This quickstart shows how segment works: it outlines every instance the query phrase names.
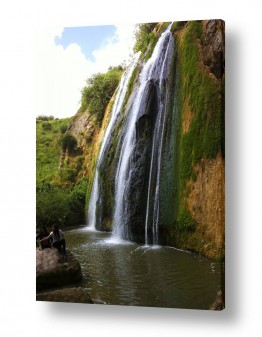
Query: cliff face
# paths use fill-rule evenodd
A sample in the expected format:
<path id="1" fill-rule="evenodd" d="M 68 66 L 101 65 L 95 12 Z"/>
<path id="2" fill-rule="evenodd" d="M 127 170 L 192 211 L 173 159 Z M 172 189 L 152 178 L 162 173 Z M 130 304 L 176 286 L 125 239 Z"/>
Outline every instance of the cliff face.
<path id="1" fill-rule="evenodd" d="M 71 168 L 77 167 L 77 181 L 83 177 L 87 177 L 88 181 L 86 200 L 86 212 L 88 208 L 88 203 L 92 187 L 95 168 L 101 142 L 109 121 L 111 109 L 115 97 L 114 94 L 108 105 L 105 112 L 103 121 L 101 127 L 97 124 L 95 116 L 90 114 L 87 109 L 86 111 L 78 111 L 71 121 L 67 129 L 66 133 L 74 136 L 77 141 L 77 146 L 76 150 L 70 153 L 66 149 L 61 151 L 59 168 L 60 166 L 60 171 L 66 167 Z"/>
<path id="2" fill-rule="evenodd" d="M 128 179 L 128 193 L 123 194 L 126 208 L 130 208 L 130 213 L 125 219 L 130 219 L 127 230 L 132 240 L 144 242 L 145 234 L 145 223 L 148 193 L 148 176 L 156 174 L 150 168 L 153 134 L 158 112 L 156 108 L 157 102 L 166 94 L 166 118 L 163 133 L 161 156 L 161 166 L 159 182 L 159 243 L 166 244 L 199 252 L 211 258 L 224 258 L 224 252 L 224 116 L 224 22 L 220 20 L 173 23 L 171 30 L 174 39 L 173 55 L 169 65 L 169 75 L 158 92 L 158 81 L 153 80 L 148 84 L 150 94 L 144 104 L 145 108 L 137 117 L 136 128 L 136 141 L 130 161 L 131 169 Z M 121 147 L 127 133 L 126 124 L 134 103 L 133 98 L 138 90 L 139 77 L 143 65 L 149 57 L 148 53 L 152 53 L 155 45 L 161 34 L 168 25 L 159 23 L 150 34 L 150 44 L 142 56 L 131 78 L 120 116 L 113 130 L 107 150 L 99 170 L 100 197 L 98 211 L 101 220 L 99 230 L 112 230 L 116 188 L 115 178 L 119 159 L 121 155 Z M 78 174 L 88 176 L 87 209 L 91 191 L 96 161 L 101 141 L 108 123 L 114 97 L 107 108 L 101 129 L 87 112 L 78 112 L 70 124 L 67 132 L 73 134 L 78 142 L 78 151 L 83 157 L 83 165 Z M 74 166 L 75 156 L 62 153 L 61 165 L 66 162 Z M 155 188 L 155 181 L 150 188 Z"/>
<path id="3" fill-rule="evenodd" d="M 209 20 L 211 21 L 191 22 L 182 29 L 175 33 L 177 39 L 176 80 L 176 104 L 178 112 L 178 126 L 176 144 L 177 150 L 175 169 L 177 177 L 175 199 L 175 226 L 169 226 L 166 240 L 170 243 L 186 249 L 197 251 L 209 257 L 216 258 L 224 257 L 225 220 L 224 215 L 225 170 L 224 153 L 224 59 L 225 55 L 224 34 L 224 22 L 220 20 Z"/>
<path id="4" fill-rule="evenodd" d="M 215 159 L 202 159 L 194 168 L 196 175 L 196 182 L 191 180 L 187 182 L 187 187 L 190 192 L 186 199 L 187 207 L 192 217 L 197 223 L 194 235 L 202 238 L 200 246 L 195 248 L 205 255 L 208 255 L 212 257 L 220 256 L 224 256 L 224 227 L 225 219 L 224 214 L 225 208 L 224 204 L 225 182 L 225 173 L 224 162 L 220 153 Z"/>

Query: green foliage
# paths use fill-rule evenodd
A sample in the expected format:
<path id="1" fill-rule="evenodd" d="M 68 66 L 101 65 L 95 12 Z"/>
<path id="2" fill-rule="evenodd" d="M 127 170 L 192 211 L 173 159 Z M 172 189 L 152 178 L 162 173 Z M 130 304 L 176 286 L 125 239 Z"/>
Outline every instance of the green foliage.
<path id="1" fill-rule="evenodd" d="M 202 37 L 202 21 L 198 20 L 195 20 L 190 22 L 190 28 L 193 33 L 194 34 L 195 34 L 197 38 L 201 39 Z"/>
<path id="2" fill-rule="evenodd" d="M 192 232 L 194 231 L 196 227 L 196 223 L 193 219 L 191 215 L 188 210 L 184 208 L 181 212 L 178 218 L 177 223 L 177 228 L 181 231 L 188 231 Z"/>
<path id="3" fill-rule="evenodd" d="M 76 157 L 76 169 L 77 171 L 81 170 L 81 169 L 83 166 L 84 160 L 84 156 L 82 155 L 80 155 Z"/>
<path id="4" fill-rule="evenodd" d="M 51 130 L 52 128 L 52 124 L 48 122 L 43 122 L 42 124 L 42 128 L 45 130 Z"/>
<path id="5" fill-rule="evenodd" d="M 49 227 L 55 223 L 68 226 L 84 224 L 85 222 L 85 196 L 87 185 L 87 178 L 82 178 L 75 186 L 63 187 L 53 184 L 48 183 L 38 184 L 36 203 L 36 215 L 37 225 L 41 226 L 45 225 Z"/>
<path id="6" fill-rule="evenodd" d="M 59 174 L 60 177 L 62 182 L 75 182 L 76 177 L 78 172 L 76 168 L 66 167 L 62 167 L 64 168 L 60 169 Z"/>
<path id="7" fill-rule="evenodd" d="M 70 152 L 68 153 L 72 153 L 76 150 L 77 146 L 77 139 L 72 135 L 68 133 L 69 134 L 65 134 L 61 139 L 61 146 L 64 151 L 67 150 Z"/>
<path id="8" fill-rule="evenodd" d="M 173 23 L 171 28 L 171 32 L 173 33 L 178 31 L 182 29 L 186 25 L 187 21 L 177 21 Z"/>
<path id="9" fill-rule="evenodd" d="M 147 61 L 151 56 L 153 52 L 159 36 L 157 35 L 152 32 L 149 35 L 149 46 L 148 51 L 145 57 L 145 61 Z"/>
<path id="10" fill-rule="evenodd" d="M 83 159 L 76 160 L 76 167 L 62 169 L 62 180 L 59 173 L 59 163 L 61 150 L 60 146 L 61 142 L 61 135 L 59 131 L 63 125 L 69 125 L 70 118 L 58 120 L 48 120 L 51 125 L 51 129 L 44 130 L 41 125 L 47 121 L 37 120 L 36 129 L 36 205 L 36 217 L 38 226 L 45 225 L 50 226 L 54 223 L 59 223 L 65 225 L 76 225 L 85 223 L 85 196 L 87 184 L 87 179 L 85 178 L 75 184 L 78 164 L 77 163 Z"/>
<path id="11" fill-rule="evenodd" d="M 186 24 L 182 34 L 177 37 L 176 52 L 176 75 L 174 108 L 177 112 L 178 124 L 175 141 L 176 156 L 175 163 L 175 190 L 174 207 L 176 227 L 179 231 L 192 230 L 195 224 L 185 206 L 185 199 L 189 192 L 186 184 L 188 180 L 196 181 L 197 177 L 194 167 L 203 158 L 215 158 L 220 150 L 224 154 L 224 106 L 223 87 L 224 83 L 214 80 L 202 65 L 201 58 L 201 52 L 199 48 L 199 43 L 202 39 L 202 25 L 200 21 L 193 21 Z M 191 112 L 189 127 L 187 131 L 183 130 L 183 121 L 188 108 Z"/>
<path id="12" fill-rule="evenodd" d="M 51 129 L 43 130 L 42 124 L 47 122 L 39 119 L 36 128 L 36 148 L 37 152 L 36 165 L 36 172 L 37 176 L 36 183 L 36 218 L 38 226 L 46 225 L 50 227 L 55 223 L 66 225 L 79 225 L 85 223 L 85 198 L 87 186 L 87 178 L 83 178 L 77 182 L 77 175 L 83 163 L 83 156 L 77 156 L 73 167 L 66 165 L 59 172 L 59 165 L 61 150 L 61 128 L 65 125 L 69 124 L 70 118 L 65 119 L 47 121 L 52 125 Z M 76 144 L 74 139 L 71 144 Z M 69 147 L 71 143 L 69 138 Z M 67 147 L 68 141 L 65 141 Z"/>
<path id="13" fill-rule="evenodd" d="M 156 23 L 145 23 L 143 24 L 139 24 L 137 27 L 137 29 L 135 35 L 136 42 L 134 46 L 134 52 L 136 52 L 140 51 L 143 53 L 145 52 L 148 46 L 151 41 L 149 41 L 153 38 L 153 34 L 152 32 L 155 27 L 158 24 Z"/>
<path id="14" fill-rule="evenodd" d="M 60 127 L 60 132 L 63 134 L 67 131 L 68 125 L 66 124 L 62 124 Z"/>
<path id="15" fill-rule="evenodd" d="M 87 80 L 87 86 L 84 87 L 81 92 L 82 95 L 81 100 L 81 111 L 85 111 L 87 109 L 92 114 L 96 116 L 97 124 L 101 125 L 104 115 L 106 107 L 110 100 L 117 87 L 121 77 L 123 70 L 121 66 L 117 67 L 110 67 L 107 73 L 104 74 L 100 73 L 95 74 Z"/>
<path id="16" fill-rule="evenodd" d="M 188 131 L 181 135 L 178 141 L 179 157 L 177 161 L 179 164 L 179 173 L 182 178 L 180 184 L 183 190 L 186 180 L 195 179 L 194 166 L 202 158 L 215 158 L 219 150 L 223 149 L 224 133 L 223 123 L 224 119 L 224 113 L 222 104 L 223 100 L 221 85 L 213 80 L 206 71 L 202 68 L 199 60 L 200 54 L 197 39 L 201 39 L 202 31 L 201 21 L 193 21 L 188 23 L 187 28 L 183 36 L 182 41 L 178 50 L 178 64 L 177 69 L 180 80 L 180 92 L 177 92 L 176 99 L 176 104 L 179 104 L 178 110 L 181 114 L 180 119 L 181 121 L 185 110 L 184 102 L 188 98 L 190 109 L 193 115 Z M 180 124 L 180 133 L 183 126 Z"/>
<path id="17" fill-rule="evenodd" d="M 200 22 L 194 21 L 191 28 L 185 35 L 182 49 L 181 64 L 181 70 L 183 74 L 183 78 L 188 80 L 184 80 L 183 86 L 185 95 L 189 96 L 189 101 L 190 107 L 193 112 L 194 116 L 190 125 L 189 132 L 182 137 L 182 145 L 183 157 L 191 156 L 193 165 L 198 162 L 201 158 L 214 158 L 221 147 L 224 138 L 222 125 L 223 117 L 223 110 L 221 96 L 221 86 L 212 80 L 206 72 L 198 66 L 199 52 L 197 45 L 195 41 L 195 37 L 199 37 L 201 26 Z M 183 162 L 188 164 L 189 159 L 187 157 Z M 199 28 L 195 30 L 196 26 Z"/>
<path id="18" fill-rule="evenodd" d="M 45 121 L 54 120 L 54 116 L 50 115 L 50 116 L 43 115 L 39 115 L 36 119 L 38 121 Z"/>
<path id="19" fill-rule="evenodd" d="M 65 119 L 55 120 L 48 120 L 52 127 L 48 130 L 43 130 L 42 124 L 47 121 L 37 120 L 36 127 L 36 167 L 37 185 L 42 183 L 43 181 L 50 182 L 54 179 L 57 173 L 59 164 L 60 156 L 60 136 L 61 138 L 60 129 L 61 125 L 69 123 L 69 118 Z"/>

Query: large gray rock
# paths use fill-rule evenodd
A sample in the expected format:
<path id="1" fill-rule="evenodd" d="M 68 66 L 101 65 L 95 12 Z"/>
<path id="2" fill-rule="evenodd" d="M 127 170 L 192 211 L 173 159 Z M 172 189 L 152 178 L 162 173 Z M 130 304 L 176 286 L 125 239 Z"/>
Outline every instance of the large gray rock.
<path id="1" fill-rule="evenodd" d="M 78 288 L 74 287 L 75 288 L 68 288 L 40 293 L 36 295 L 36 300 L 39 301 L 63 302 L 78 303 L 89 303 L 89 304 L 93 303 L 93 302 L 90 297 L 87 293 L 83 288 L 79 287 Z"/>
<path id="2" fill-rule="evenodd" d="M 58 251 L 53 248 L 49 248 L 42 250 L 36 249 L 36 289 L 39 290 L 58 287 L 73 284 L 81 280 L 82 276 L 81 269 L 79 262 L 75 259 L 71 252 L 67 250 L 67 256 L 62 258 L 58 256 Z"/>

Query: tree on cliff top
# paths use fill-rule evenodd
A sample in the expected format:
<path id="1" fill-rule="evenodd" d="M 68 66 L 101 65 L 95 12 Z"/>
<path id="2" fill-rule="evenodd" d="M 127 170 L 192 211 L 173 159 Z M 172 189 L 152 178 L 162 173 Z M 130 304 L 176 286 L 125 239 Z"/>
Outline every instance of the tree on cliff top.
<path id="1" fill-rule="evenodd" d="M 98 73 L 87 79 L 87 86 L 84 87 L 81 92 L 82 95 L 81 100 L 81 111 L 88 109 L 89 113 L 95 115 L 97 120 L 98 124 L 101 124 L 107 104 L 108 104 L 117 87 L 121 77 L 123 70 L 121 66 L 117 67 L 110 67 L 107 73 Z"/>
<path id="2" fill-rule="evenodd" d="M 135 36 L 136 42 L 133 49 L 134 49 L 134 52 L 138 52 L 139 51 L 145 52 L 148 46 L 151 41 L 152 36 L 151 34 L 157 23 L 143 23 L 145 24 L 141 24 L 137 25 L 137 29 L 135 33 Z"/>

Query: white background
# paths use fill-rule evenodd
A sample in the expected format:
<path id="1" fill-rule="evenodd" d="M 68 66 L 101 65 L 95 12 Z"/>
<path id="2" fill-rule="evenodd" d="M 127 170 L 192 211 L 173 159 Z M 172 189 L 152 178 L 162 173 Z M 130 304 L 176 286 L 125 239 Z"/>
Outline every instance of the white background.
<path id="1" fill-rule="evenodd" d="M 262 116 L 261 106 L 262 86 L 262 23 L 262 12 L 259 1 L 164 0 L 156 1 L 135 0 L 81 1 L 74 0 L 16 1 L 10 0 L 0 4 L 0 131 L 1 167 L 0 177 L 1 209 L 0 214 L 1 236 L 1 255 L 0 332 L 2 336 L 108 336 L 261 336 L 262 329 L 261 290 L 262 263 L 261 258 L 262 225 L 261 220 L 262 196 L 261 170 L 262 164 L 261 136 Z M 35 302 L 35 167 L 35 32 L 37 28 L 51 25 L 68 26 L 72 25 L 109 24 L 129 21 L 136 22 L 205 19 L 221 18 L 226 21 L 226 182 L 227 257 L 226 270 L 226 310 L 218 312 L 166 309 L 48 303 Z"/>

